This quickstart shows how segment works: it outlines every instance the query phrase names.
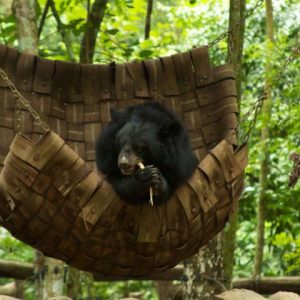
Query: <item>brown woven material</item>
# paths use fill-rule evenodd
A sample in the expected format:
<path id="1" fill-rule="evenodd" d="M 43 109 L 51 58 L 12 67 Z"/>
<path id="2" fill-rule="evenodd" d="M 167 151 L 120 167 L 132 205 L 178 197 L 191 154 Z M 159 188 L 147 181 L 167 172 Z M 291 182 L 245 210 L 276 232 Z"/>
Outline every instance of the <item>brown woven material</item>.
<path id="1" fill-rule="evenodd" d="M 206 46 L 169 57 L 136 63 L 101 65 L 86 65 L 57 61 L 52 61 L 29 55 L 22 54 L 11 48 L 0 46 L 0 64 L 17 87 L 53 130 L 43 136 L 43 129 L 32 120 L 29 113 L 24 109 L 22 127 L 24 135 L 16 135 L 15 100 L 4 82 L 0 80 L 0 163 L 3 167 L 0 176 L 0 221 L 14 236 L 40 250 L 49 256 L 61 259 L 78 268 L 96 273 L 101 276 L 110 275 L 123 277 L 145 276 L 166 270 L 194 253 L 223 228 L 242 191 L 244 169 L 247 163 L 247 151 L 245 146 L 234 152 L 235 136 L 230 139 L 231 144 L 224 139 L 237 124 L 237 101 L 232 68 L 228 65 L 211 67 Z M 111 107 L 121 108 L 131 104 L 158 100 L 181 116 L 190 136 L 192 148 L 201 161 L 193 176 L 177 190 L 172 199 L 162 206 L 141 205 L 136 207 L 120 200 L 110 185 L 94 171 L 94 148 L 95 140 L 103 125 L 110 120 L 109 111 Z"/>

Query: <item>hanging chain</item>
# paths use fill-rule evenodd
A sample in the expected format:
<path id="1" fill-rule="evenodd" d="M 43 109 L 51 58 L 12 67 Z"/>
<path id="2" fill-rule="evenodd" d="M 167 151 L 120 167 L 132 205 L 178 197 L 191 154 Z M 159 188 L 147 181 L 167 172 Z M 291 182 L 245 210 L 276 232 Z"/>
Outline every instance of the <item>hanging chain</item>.
<path id="1" fill-rule="evenodd" d="M 237 134 L 240 128 L 242 123 L 244 123 L 254 112 L 254 115 L 250 122 L 247 132 L 245 133 L 241 144 L 247 143 L 254 128 L 259 114 L 260 114 L 263 104 L 263 102 L 267 99 L 273 84 L 281 80 L 282 80 L 284 73 L 289 66 L 296 58 L 300 53 L 300 33 L 298 39 L 296 45 L 293 49 L 290 54 L 274 77 L 271 84 L 265 87 L 265 90 L 258 98 L 248 111 L 239 121 L 236 128 L 233 130 L 232 134 L 229 134 L 228 138 L 230 138 L 233 134 Z"/>
<path id="2" fill-rule="evenodd" d="M 210 43 L 208 45 L 209 49 L 210 48 L 214 46 L 222 40 L 225 39 L 232 34 L 233 30 L 238 26 L 246 19 L 254 13 L 256 9 L 260 7 L 264 2 L 264 0 L 258 0 L 254 6 L 252 8 L 248 9 L 244 16 L 240 18 L 237 22 L 230 27 L 229 30 L 223 33 L 218 37 Z"/>
<path id="3" fill-rule="evenodd" d="M 245 136 L 244 141 L 245 142 L 247 142 L 254 127 L 256 122 L 256 120 L 262 108 L 263 102 L 267 98 L 267 94 L 266 92 L 262 95 L 261 95 L 255 103 L 243 117 L 239 122 L 236 128 L 228 134 L 227 139 L 230 139 L 233 135 L 237 134 L 241 123 L 249 117 L 254 111 L 254 117 L 250 122 L 249 128 Z M 258 0 L 255 4 L 254 6 L 247 10 L 243 17 L 242 17 L 235 23 L 231 26 L 230 26 L 229 30 L 223 33 L 218 37 L 210 43 L 208 44 L 208 48 L 210 48 L 214 46 L 222 40 L 228 38 L 229 42 L 230 51 L 232 51 L 233 46 L 233 42 L 232 38 L 233 34 L 233 30 L 238 26 L 256 11 L 264 2 L 264 0 Z"/>
<path id="4" fill-rule="evenodd" d="M 294 153 L 293 152 L 290 156 L 290 158 L 294 163 L 291 173 L 290 172 L 289 182 L 288 184 L 290 188 L 293 188 L 296 184 L 298 180 L 300 177 L 300 154 Z"/>
<path id="5" fill-rule="evenodd" d="M 50 130 L 49 126 L 42 120 L 40 116 L 33 108 L 30 104 L 20 93 L 17 89 L 13 82 L 9 79 L 5 71 L 0 67 L 0 75 L 2 79 L 6 82 L 9 88 L 18 102 L 24 106 L 30 113 L 32 116 L 37 122 L 46 132 Z M 19 108 L 17 103 L 17 130 L 20 134 L 21 128 L 21 124 L 20 113 L 21 115 L 20 106 Z"/>
<path id="6" fill-rule="evenodd" d="M 259 114 L 260 114 L 263 104 L 263 103 L 268 97 L 269 92 L 273 84 L 266 87 L 264 92 L 260 95 L 256 101 L 249 110 L 239 121 L 236 128 L 228 134 L 227 139 L 231 140 L 230 139 L 233 135 L 237 134 L 239 130 L 242 123 L 246 120 L 254 113 L 254 115 L 250 122 L 249 127 L 247 131 L 244 136 L 242 144 L 247 143 L 254 128 Z M 232 34 L 234 29 L 238 26 L 246 19 L 254 13 L 264 2 L 264 0 L 258 0 L 252 8 L 248 9 L 244 16 L 240 18 L 237 22 L 230 27 L 229 30 L 223 33 L 213 41 L 207 45 L 210 48 L 214 46 L 222 40 L 226 38 L 229 38 L 230 49 L 232 49 Z M 283 74 L 290 64 L 295 60 L 296 56 L 300 54 L 300 34 L 298 40 L 296 46 L 290 54 L 272 81 L 276 83 L 280 79 L 282 79 Z"/>
<path id="7" fill-rule="evenodd" d="M 263 103 L 268 97 L 268 92 L 266 91 L 261 95 L 260 95 L 256 102 L 254 104 L 248 111 L 239 121 L 234 131 L 234 134 L 237 134 L 239 131 L 242 123 L 243 123 L 247 120 L 248 120 L 251 115 L 254 114 L 252 119 L 251 119 L 249 124 L 248 129 L 244 135 L 241 144 L 243 144 L 247 143 L 254 128 L 256 124 L 257 119 L 262 109 Z"/>
<path id="8" fill-rule="evenodd" d="M 21 105 L 20 101 L 16 101 L 15 104 L 15 109 L 16 125 L 16 129 L 17 133 L 21 133 L 22 131 L 22 116 Z"/>

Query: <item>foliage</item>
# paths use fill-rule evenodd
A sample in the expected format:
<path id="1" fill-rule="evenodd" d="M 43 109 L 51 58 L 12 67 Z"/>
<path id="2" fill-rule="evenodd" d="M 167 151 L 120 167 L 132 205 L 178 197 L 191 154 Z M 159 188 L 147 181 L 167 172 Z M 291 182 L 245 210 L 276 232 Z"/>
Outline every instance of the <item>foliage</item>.
<path id="1" fill-rule="evenodd" d="M 186 51 L 194 46 L 206 44 L 212 41 L 228 28 L 228 2 L 219 0 L 158 0 L 154 2 L 150 39 L 145 41 L 143 35 L 147 3 L 139 0 L 110 0 L 97 40 L 97 45 L 94 59 L 95 63 L 121 62 L 145 59 L 173 54 L 179 51 Z M 271 155 L 271 166 L 268 182 L 268 194 L 264 275 L 293 275 L 300 271 L 300 184 L 293 190 L 288 189 L 287 183 L 292 164 L 289 160 L 289 152 L 300 151 L 300 124 L 299 120 L 300 110 L 299 100 L 300 88 L 300 60 L 293 63 L 279 80 L 274 81 L 270 143 Z M 262 119 L 259 117 L 249 143 L 250 154 L 249 163 L 246 172 L 246 186 L 241 201 L 237 239 L 235 276 L 251 276 L 253 265 L 256 218 L 255 212 L 259 190 L 258 182 L 261 156 L 260 133 Z M 253 104 L 262 91 L 264 82 L 265 44 L 265 20 L 263 5 L 247 19 L 244 52 L 242 98 L 241 106 L 243 115 Z M 300 22 L 297 14 L 300 10 L 299 0 L 274 0 L 276 31 L 274 68 L 278 69 L 290 54 L 297 38 L 300 26 Z M 78 61 L 81 40 L 86 24 L 87 2 L 83 0 L 55 0 L 56 7 L 69 37 L 71 41 L 71 47 Z M 42 57 L 53 59 L 68 59 L 68 55 L 52 14 L 48 12 L 39 43 L 39 52 Z M 144 291 L 143 299 L 155 299 L 153 285 L 148 282 L 123 282 L 114 284 L 95 283 L 96 293 L 104 299 L 118 299 L 133 292 Z M 33 252 L 26 246 L 12 238 L 2 230 L 1 235 L 2 245 L 0 249 L 1 258 L 29 261 L 33 259 Z M 17 47 L 15 20 L 11 13 L 3 10 L 0 0 L 0 42 Z M 217 65 L 226 61 L 227 42 L 223 39 L 212 48 L 210 53 L 213 63 Z M 40 21 L 46 0 L 38 0 L 37 14 Z M 255 0 L 248 0 L 247 8 L 253 7 Z M 244 122 L 242 132 L 246 130 L 248 123 Z"/>
<path id="2" fill-rule="evenodd" d="M 293 151 L 299 151 L 299 123 L 297 119 L 299 115 L 299 83 L 300 76 L 299 69 L 300 65 L 297 59 L 285 72 L 283 76 L 274 82 L 273 91 L 272 116 L 270 125 L 271 133 L 269 143 L 271 151 L 271 166 L 268 180 L 267 223 L 264 271 L 264 275 L 292 275 L 293 268 L 289 263 L 299 263 L 299 253 L 295 252 L 296 247 L 289 247 L 281 243 L 274 242 L 280 236 L 285 235 L 287 241 L 296 245 L 300 234 L 298 222 L 299 218 L 300 193 L 299 184 L 293 191 L 287 187 L 288 177 L 293 163 L 289 160 L 289 154 Z M 254 250 L 253 246 L 254 240 L 253 233 L 255 221 L 255 211 L 259 190 L 258 178 L 259 178 L 261 156 L 260 133 L 262 121 L 259 117 L 250 141 L 250 161 L 246 171 L 246 187 L 241 202 L 240 224 L 238 244 L 248 245 L 249 251 L 247 255 L 241 248 L 237 247 L 237 261 L 249 262 L 243 265 L 236 264 L 236 270 L 238 276 L 242 273 L 246 276 L 251 275 Z M 252 30 L 246 34 L 245 60 L 244 64 L 245 80 L 243 95 L 242 112 L 248 111 L 249 107 L 255 100 L 255 95 L 261 95 L 264 81 L 263 77 L 264 55 L 264 27 L 263 23 L 258 26 L 259 22 L 251 23 L 255 20 L 263 20 L 263 15 L 256 15 L 249 20 L 253 29 L 258 27 L 258 30 Z M 299 28 L 299 22 L 292 23 L 284 21 L 288 18 L 295 19 L 294 10 L 300 6 L 292 2 L 285 3 L 279 2 L 274 2 L 275 8 L 276 34 L 274 60 L 274 77 L 291 52 L 296 42 Z M 263 31 L 258 34 L 259 30 Z"/>
<path id="3" fill-rule="evenodd" d="M 32 248 L 28 246 L 16 239 L 10 236 L 6 230 L 2 228 L 0 228 L 0 237 L 1 241 L 0 254 L 0 258 L 2 259 L 15 260 L 27 262 L 32 262 L 34 257 L 33 250 Z"/>
<path id="4" fill-rule="evenodd" d="M 151 282 L 147 281 L 121 281 L 114 284 L 108 283 L 96 283 L 95 288 L 97 289 L 97 293 L 99 293 L 103 299 L 118 300 L 124 297 L 132 297 L 141 298 L 145 300 L 158 300 L 158 297 L 154 288 Z"/>

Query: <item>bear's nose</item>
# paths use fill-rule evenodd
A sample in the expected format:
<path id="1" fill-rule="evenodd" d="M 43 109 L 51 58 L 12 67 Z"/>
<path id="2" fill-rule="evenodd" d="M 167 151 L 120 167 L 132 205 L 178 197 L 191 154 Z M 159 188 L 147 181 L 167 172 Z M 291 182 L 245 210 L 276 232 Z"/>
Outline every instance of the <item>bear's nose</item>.
<path id="1" fill-rule="evenodd" d="M 118 166 L 119 167 L 122 174 L 127 175 L 132 175 L 134 173 L 135 169 L 136 168 L 131 165 L 126 163 L 119 163 Z"/>
<path id="2" fill-rule="evenodd" d="M 118 164 L 118 167 L 123 170 L 129 170 L 131 168 L 130 164 L 129 164 L 125 162 L 122 162 Z"/>

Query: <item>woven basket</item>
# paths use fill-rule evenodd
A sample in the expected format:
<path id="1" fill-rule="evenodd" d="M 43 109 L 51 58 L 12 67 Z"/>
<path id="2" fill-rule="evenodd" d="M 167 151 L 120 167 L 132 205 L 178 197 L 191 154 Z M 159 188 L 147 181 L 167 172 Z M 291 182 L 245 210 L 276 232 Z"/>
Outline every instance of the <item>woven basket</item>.
<path id="1" fill-rule="evenodd" d="M 125 278 L 151 275 L 168 269 L 195 253 L 223 228 L 230 214 L 234 210 L 243 186 L 243 172 L 247 162 L 247 150 L 245 146 L 234 152 L 235 136 L 228 142 L 225 138 L 237 124 L 237 109 L 235 85 L 231 66 L 211 67 L 206 47 L 168 57 L 136 63 L 103 65 L 83 65 L 58 61 L 52 61 L 21 53 L 13 49 L 0 46 L 0 64 L 21 92 L 49 125 L 52 130 L 44 134 L 42 129 L 31 117 L 27 111 L 23 110 L 23 134 L 17 134 L 14 115 L 15 101 L 5 81 L 0 81 L 0 133 L 3 140 L 0 147 L 3 168 L 0 175 L 0 221 L 15 237 L 40 250 L 49 256 L 60 259 L 75 267 L 98 274 L 98 278 L 107 275 Z M 190 137 L 193 150 L 201 161 L 193 176 L 176 191 L 172 199 L 162 206 L 130 205 L 119 199 L 111 186 L 94 171 L 94 142 L 103 125 L 109 121 L 109 107 L 122 108 L 129 104 L 152 101 L 156 99 L 177 112 L 182 118 Z"/>

